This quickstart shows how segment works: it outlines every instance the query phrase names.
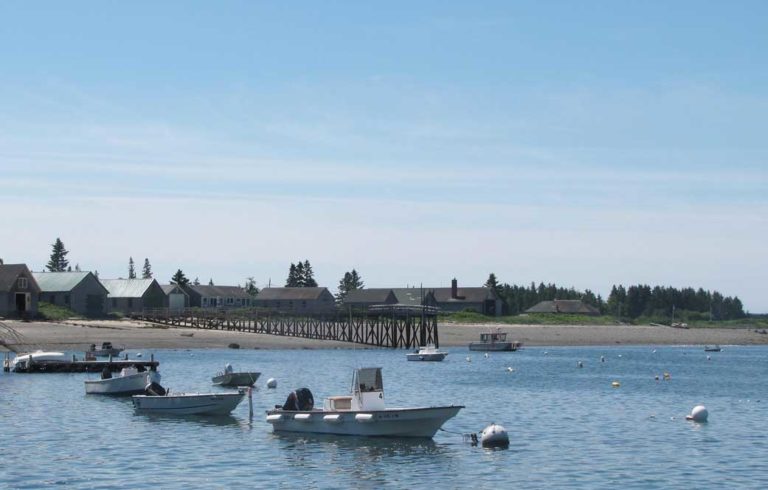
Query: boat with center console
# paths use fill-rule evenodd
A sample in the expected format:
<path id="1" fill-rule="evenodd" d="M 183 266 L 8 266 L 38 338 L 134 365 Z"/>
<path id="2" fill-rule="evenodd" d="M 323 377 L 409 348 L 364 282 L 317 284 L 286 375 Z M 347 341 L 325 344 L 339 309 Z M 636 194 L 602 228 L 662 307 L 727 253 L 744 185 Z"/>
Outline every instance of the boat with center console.
<path id="1" fill-rule="evenodd" d="M 291 393 L 283 406 L 267 411 L 266 421 L 273 425 L 273 432 L 294 432 L 381 437 L 432 438 L 445 422 L 456 415 L 464 407 L 459 405 L 405 408 L 386 408 L 381 368 L 361 368 L 354 370 L 350 395 L 332 396 L 325 398 L 322 409 L 315 409 L 313 396 L 308 388 L 302 388 Z"/>

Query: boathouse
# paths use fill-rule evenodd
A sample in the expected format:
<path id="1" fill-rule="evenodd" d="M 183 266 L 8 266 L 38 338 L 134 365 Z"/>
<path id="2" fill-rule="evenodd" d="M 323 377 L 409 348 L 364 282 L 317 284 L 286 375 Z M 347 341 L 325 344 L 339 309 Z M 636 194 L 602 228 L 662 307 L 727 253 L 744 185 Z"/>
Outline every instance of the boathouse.
<path id="1" fill-rule="evenodd" d="M 221 308 L 225 309 L 242 308 L 247 308 L 253 306 L 253 297 L 243 288 L 239 286 L 226 286 L 194 285 L 190 284 L 183 287 L 184 291 L 189 295 L 189 307 L 208 308 Z"/>
<path id="2" fill-rule="evenodd" d="M 144 309 L 161 308 L 165 307 L 166 295 L 163 289 L 155 279 L 106 279 L 101 281 L 104 286 L 109 292 L 107 309 L 111 313 L 119 313 L 125 315 L 136 312 L 140 312 Z"/>
<path id="3" fill-rule="evenodd" d="M 25 264 L 10 264 L 4 265 L 0 260 L 0 316 L 5 317 L 28 317 L 37 315 L 38 309 L 38 298 L 40 290 L 32 274 Z"/>
<path id="4" fill-rule="evenodd" d="M 63 306 L 81 315 L 88 316 L 101 316 L 106 314 L 108 292 L 95 275 L 90 272 L 73 271 L 75 272 L 36 272 L 32 273 L 40 289 L 39 300 L 54 305 Z"/>
<path id="5" fill-rule="evenodd" d="M 255 306 L 282 313 L 299 314 L 328 314 L 336 311 L 335 298 L 326 287 L 283 287 L 281 288 L 264 288 L 259 292 L 254 301 Z"/>
<path id="6" fill-rule="evenodd" d="M 543 313 L 566 314 L 573 314 L 597 316 L 600 315 L 600 311 L 593 306 L 588 304 L 581 300 L 559 300 L 555 299 L 550 301 L 542 301 L 525 311 L 525 313 Z"/>

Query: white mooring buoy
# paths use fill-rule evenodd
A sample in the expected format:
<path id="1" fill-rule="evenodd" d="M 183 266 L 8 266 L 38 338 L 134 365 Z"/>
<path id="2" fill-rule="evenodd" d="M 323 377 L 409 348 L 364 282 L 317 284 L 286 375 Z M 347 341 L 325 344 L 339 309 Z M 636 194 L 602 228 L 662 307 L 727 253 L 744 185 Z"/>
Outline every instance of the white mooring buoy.
<path id="1" fill-rule="evenodd" d="M 489 448 L 507 448 L 509 445 L 509 438 L 506 430 L 503 426 L 493 423 L 482 430 L 480 440 L 482 446 Z"/>
<path id="2" fill-rule="evenodd" d="M 267 388 L 276 388 L 277 386 L 277 381 L 273 378 L 269 378 L 266 384 Z"/>
<path id="3" fill-rule="evenodd" d="M 695 422 L 702 423 L 707 422 L 708 416 L 708 412 L 705 406 L 701 405 L 696 405 L 692 410 L 691 414 L 686 416 L 686 420 L 690 420 Z"/>

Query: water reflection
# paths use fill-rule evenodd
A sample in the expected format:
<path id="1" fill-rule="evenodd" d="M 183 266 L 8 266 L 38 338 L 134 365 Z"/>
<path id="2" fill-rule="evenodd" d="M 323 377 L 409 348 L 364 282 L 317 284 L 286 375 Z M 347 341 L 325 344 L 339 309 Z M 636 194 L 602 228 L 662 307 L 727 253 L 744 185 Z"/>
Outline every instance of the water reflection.
<path id="1" fill-rule="evenodd" d="M 240 427 L 251 429 L 252 425 L 248 419 L 242 419 L 229 415 L 183 415 L 161 414 L 151 414 L 137 413 L 136 416 L 147 420 L 153 423 L 160 423 L 170 425 L 182 425 L 195 424 L 200 426 L 209 427 L 242 426 Z"/>

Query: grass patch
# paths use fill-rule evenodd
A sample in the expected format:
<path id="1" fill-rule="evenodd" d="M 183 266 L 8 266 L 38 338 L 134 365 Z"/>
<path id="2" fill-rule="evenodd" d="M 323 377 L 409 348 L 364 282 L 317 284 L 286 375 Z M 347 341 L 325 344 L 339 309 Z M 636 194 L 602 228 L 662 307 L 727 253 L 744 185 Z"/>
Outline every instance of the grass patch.
<path id="1" fill-rule="evenodd" d="M 66 307 L 55 305 L 45 302 L 39 302 L 38 307 L 38 316 L 45 320 L 54 321 L 60 321 L 76 317 L 80 317 L 75 312 Z"/>

